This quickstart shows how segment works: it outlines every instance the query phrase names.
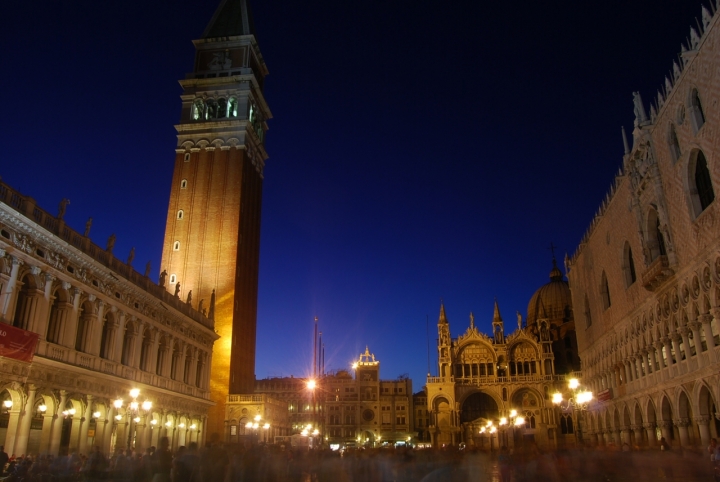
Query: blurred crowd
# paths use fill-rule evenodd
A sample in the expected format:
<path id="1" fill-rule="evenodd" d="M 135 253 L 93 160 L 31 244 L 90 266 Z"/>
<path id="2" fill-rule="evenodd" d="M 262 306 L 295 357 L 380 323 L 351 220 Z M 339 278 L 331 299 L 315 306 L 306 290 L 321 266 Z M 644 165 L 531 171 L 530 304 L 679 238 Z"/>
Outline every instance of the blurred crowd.
<path id="1" fill-rule="evenodd" d="M 0 446 L 0 480 L 7 482 L 71 482 L 75 481 L 158 482 L 436 482 L 444 481 L 542 482 L 687 481 L 713 481 L 717 447 L 714 443 L 705 450 L 693 449 L 673 449 L 663 441 L 654 449 L 643 450 L 612 446 L 541 451 L 534 444 L 514 453 L 505 448 L 491 452 L 462 447 L 417 450 L 410 448 L 353 449 L 343 451 L 295 449 L 273 445 L 223 445 L 213 441 L 201 449 L 194 442 L 171 453 L 167 439 L 161 439 L 158 447 L 152 447 L 142 452 L 119 449 L 108 457 L 96 447 L 88 454 L 73 454 L 55 457 L 46 455 L 9 457 Z"/>

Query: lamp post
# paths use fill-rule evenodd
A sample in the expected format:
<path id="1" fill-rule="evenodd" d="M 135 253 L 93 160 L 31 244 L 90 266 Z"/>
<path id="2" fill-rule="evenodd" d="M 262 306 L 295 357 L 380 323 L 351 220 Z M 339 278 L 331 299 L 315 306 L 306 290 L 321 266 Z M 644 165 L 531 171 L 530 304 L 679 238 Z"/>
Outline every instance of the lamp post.
<path id="1" fill-rule="evenodd" d="M 518 415 L 517 410 L 513 409 L 509 411 L 508 417 L 501 417 L 499 424 L 503 431 L 505 435 L 505 446 L 507 447 L 509 444 L 507 433 L 508 429 L 512 429 L 513 439 L 513 448 L 515 445 L 515 428 L 522 426 L 525 422 L 524 417 Z"/>
<path id="2" fill-rule="evenodd" d="M 490 451 L 493 452 L 493 439 L 494 435 L 497 431 L 497 428 L 492 420 L 488 420 L 485 426 L 481 427 L 480 434 L 487 434 L 489 438 L 490 444 Z"/>
<path id="3" fill-rule="evenodd" d="M 126 449 L 132 449 L 134 438 L 134 432 L 137 425 L 141 420 L 141 408 L 146 415 L 152 407 L 152 402 L 148 400 L 139 403 L 137 399 L 140 394 L 140 389 L 134 388 L 129 391 L 129 394 L 131 399 L 125 411 L 125 416 L 127 417 L 128 431 L 127 442 Z M 113 403 L 114 407 L 119 411 L 123 407 L 124 401 L 118 397 Z M 115 417 L 118 422 L 124 418 L 119 412 Z"/>
<path id="4" fill-rule="evenodd" d="M 592 392 L 582 388 L 577 378 L 572 378 L 568 380 L 568 391 L 565 397 L 560 391 L 553 394 L 552 402 L 564 412 L 569 413 L 576 418 L 578 428 L 576 436 L 579 442 L 582 442 L 582 432 L 580 420 L 581 416 L 581 412 L 586 411 L 589 404 L 593 398 Z"/>
<path id="5" fill-rule="evenodd" d="M 261 415 L 257 414 L 254 418 L 254 421 L 246 422 L 246 429 L 253 429 L 257 440 L 259 428 L 263 430 L 261 440 L 266 443 L 268 442 L 268 431 L 271 427 L 270 423 L 262 419 Z M 190 427 L 190 428 L 194 428 L 194 424 Z"/>

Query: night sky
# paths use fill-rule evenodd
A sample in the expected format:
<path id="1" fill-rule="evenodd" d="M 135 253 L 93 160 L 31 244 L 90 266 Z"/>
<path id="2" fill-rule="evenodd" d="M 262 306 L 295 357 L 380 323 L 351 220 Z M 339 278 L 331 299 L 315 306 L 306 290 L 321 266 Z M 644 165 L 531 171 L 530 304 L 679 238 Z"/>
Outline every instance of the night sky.
<path id="1" fill-rule="evenodd" d="M 454 337 L 466 330 L 471 310 L 480 328 L 488 333 L 496 296 L 509 333 L 516 328 L 516 310 L 525 315 L 530 297 L 548 278 L 552 265 L 549 244 L 556 244 L 558 261 L 574 251 L 622 161 L 621 125 L 631 132 L 633 119 L 632 91 L 641 91 L 647 109 L 701 13 L 700 1 L 660 0 L 515 2 L 399 0 L 332 0 L 302 1 L 258 0 L 251 2 L 260 48 L 270 71 L 264 94 L 274 116 L 269 122 L 263 199 L 256 377 L 306 375 L 311 367 L 313 318 L 319 316 L 328 370 L 346 368 L 367 345 L 380 362 L 383 380 L 409 373 L 416 391 L 423 386 L 428 369 L 426 322 L 428 318 L 431 372 L 436 375 L 436 326 L 441 298 L 444 302 Z M 193 39 L 200 37 L 220 0 L 115 2 L 42 0 L 4 2 L 0 37 L 3 47 L 0 177 L 53 214 L 63 196 L 72 200 L 64 220 L 81 233 L 89 216 L 95 218 L 90 237 L 103 248 L 111 233 L 118 234 L 114 254 L 122 260 L 136 247 L 135 268 L 141 272 L 149 259 L 157 281 L 176 143 L 174 124 L 180 120 L 179 83 L 193 67 Z"/>

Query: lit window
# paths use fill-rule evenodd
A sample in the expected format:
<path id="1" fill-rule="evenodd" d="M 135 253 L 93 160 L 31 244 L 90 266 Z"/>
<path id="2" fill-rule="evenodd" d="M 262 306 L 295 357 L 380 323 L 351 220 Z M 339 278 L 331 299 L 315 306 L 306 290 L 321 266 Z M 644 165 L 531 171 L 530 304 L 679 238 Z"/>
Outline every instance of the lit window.
<path id="1" fill-rule="evenodd" d="M 183 210 L 178 210 L 177 215 L 177 219 L 182 221 L 184 214 Z"/>
<path id="2" fill-rule="evenodd" d="M 175 241 L 173 246 L 173 250 L 175 251 L 179 251 L 180 247 L 180 245 L 179 241 Z"/>
<path id="3" fill-rule="evenodd" d="M 188 180 L 184 179 L 181 181 L 180 188 L 182 189 L 186 189 L 187 187 L 187 181 Z"/>
<path id="4" fill-rule="evenodd" d="M 187 162 L 191 161 L 190 160 L 190 155 L 189 153 L 185 153 L 184 157 L 184 161 Z"/>
<path id="5" fill-rule="evenodd" d="M 176 282 L 176 276 L 175 274 L 171 274 L 170 277 L 170 281 L 169 281 L 171 284 Z"/>

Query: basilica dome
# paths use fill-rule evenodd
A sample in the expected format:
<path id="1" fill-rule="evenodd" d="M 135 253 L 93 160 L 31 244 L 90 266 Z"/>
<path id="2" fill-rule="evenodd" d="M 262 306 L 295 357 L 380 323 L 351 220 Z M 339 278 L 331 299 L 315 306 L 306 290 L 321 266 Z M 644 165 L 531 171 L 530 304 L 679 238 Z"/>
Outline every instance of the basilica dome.
<path id="1" fill-rule="evenodd" d="M 553 267 L 550 273 L 550 282 L 542 286 L 534 293 L 528 305 L 526 322 L 527 326 L 533 326 L 538 319 L 548 319 L 552 323 L 564 323 L 573 320 L 571 295 L 568 283 L 565 281 L 562 273 L 557 266 L 555 260 L 553 260 Z"/>

